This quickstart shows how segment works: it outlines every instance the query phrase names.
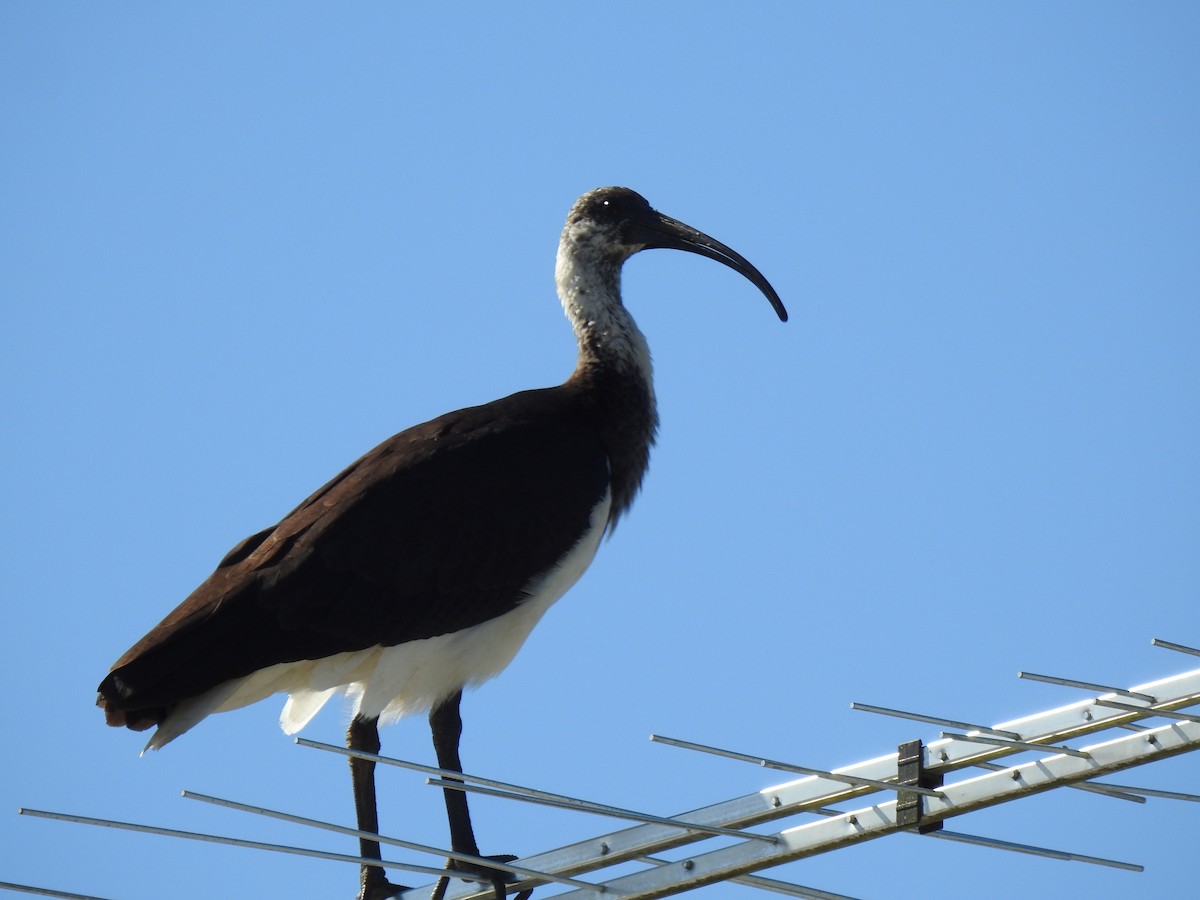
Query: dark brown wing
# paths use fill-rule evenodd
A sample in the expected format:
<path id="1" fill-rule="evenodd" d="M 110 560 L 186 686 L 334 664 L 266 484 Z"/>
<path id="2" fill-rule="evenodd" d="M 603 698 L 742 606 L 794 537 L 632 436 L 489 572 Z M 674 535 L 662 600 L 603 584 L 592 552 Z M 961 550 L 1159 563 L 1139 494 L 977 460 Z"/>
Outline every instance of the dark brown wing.
<path id="1" fill-rule="evenodd" d="M 378 645 L 388 646 L 456 631 L 501 615 L 519 603 L 530 580 L 555 565 L 586 529 L 592 511 L 608 489 L 608 460 L 592 418 L 570 386 L 514 394 L 493 403 L 452 413 L 397 434 L 354 463 L 274 526 L 242 541 L 184 602 L 118 660 L 100 686 L 100 699 L 110 723 L 142 729 L 162 719 L 171 706 L 226 681 L 278 663 L 317 658 Z"/>

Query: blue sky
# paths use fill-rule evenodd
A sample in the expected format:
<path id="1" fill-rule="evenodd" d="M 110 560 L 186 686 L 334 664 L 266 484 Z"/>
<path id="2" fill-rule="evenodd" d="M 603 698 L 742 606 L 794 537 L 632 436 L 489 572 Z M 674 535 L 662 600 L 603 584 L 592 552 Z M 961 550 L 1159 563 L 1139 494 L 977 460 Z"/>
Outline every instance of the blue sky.
<path id="1" fill-rule="evenodd" d="M 1019 668 L 1128 686 L 1196 667 L 1192 659 L 1149 646 L 1152 636 L 1199 645 L 1200 393 L 1200 10 L 1189 4 L 591 4 L 6 4 L 0 7 L 0 326 L 6 489 L 0 642 L 6 739 L 0 743 L 0 878 L 119 898 L 230 896 L 350 897 L 354 868 L 17 818 L 20 805 L 344 850 L 352 843 L 180 800 L 184 788 L 348 823 L 353 814 L 342 760 L 296 747 L 275 726 L 281 700 L 212 719 L 163 752 L 139 759 L 140 737 L 103 727 L 93 690 L 113 660 L 190 591 L 234 542 L 276 520 L 337 470 L 391 433 L 450 409 L 563 380 L 575 356 L 551 283 L 558 229 L 573 198 L 596 185 L 623 184 L 745 254 L 772 280 L 793 315 L 781 326 L 760 294 L 730 271 L 690 254 L 643 253 L 626 267 L 625 298 L 655 351 L 662 429 L 643 494 L 581 583 L 549 613 L 511 669 L 465 702 L 464 764 L 481 774 L 667 815 L 782 782 L 756 769 L 649 744 L 652 731 L 821 767 L 848 765 L 938 729 L 850 712 L 852 699 L 992 724 L 1082 698 L 1076 691 L 1017 681 Z M 861 897 L 925 897 L 941 886 L 979 898 L 1177 893 L 1196 878 L 1178 837 L 1200 828 L 1194 803 L 1125 804 L 1070 791 L 959 819 L 954 829 L 1145 864 L 1140 875 L 898 836 L 784 868 L 776 876 Z M 474 813 L 484 852 L 532 853 L 609 829 L 611 823 L 480 799 Z M 380 775 L 383 829 L 412 840 L 445 844 L 440 798 L 415 775 Z M 1132 784 L 1198 791 L 1200 759 L 1178 758 L 1121 777 Z M 383 733 L 385 753 L 431 761 L 424 722 L 411 719 Z M 346 721 L 331 704 L 305 735 L 338 743 Z M 751 896 L 727 885 L 700 896 Z"/>

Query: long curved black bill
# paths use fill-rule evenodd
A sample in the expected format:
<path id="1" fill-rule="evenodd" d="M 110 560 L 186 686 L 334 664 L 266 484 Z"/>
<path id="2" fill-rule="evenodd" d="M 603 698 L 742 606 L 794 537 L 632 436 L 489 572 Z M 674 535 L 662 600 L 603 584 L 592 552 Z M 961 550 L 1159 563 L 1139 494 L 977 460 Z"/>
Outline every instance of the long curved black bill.
<path id="1" fill-rule="evenodd" d="M 676 249 L 695 253 L 717 261 L 735 270 L 752 282 L 766 296 L 781 321 L 787 321 L 788 314 L 778 294 L 762 273 L 740 254 L 724 244 L 688 225 L 653 210 L 650 218 L 630 225 L 634 232 L 631 236 L 633 242 L 642 243 L 645 249 Z"/>

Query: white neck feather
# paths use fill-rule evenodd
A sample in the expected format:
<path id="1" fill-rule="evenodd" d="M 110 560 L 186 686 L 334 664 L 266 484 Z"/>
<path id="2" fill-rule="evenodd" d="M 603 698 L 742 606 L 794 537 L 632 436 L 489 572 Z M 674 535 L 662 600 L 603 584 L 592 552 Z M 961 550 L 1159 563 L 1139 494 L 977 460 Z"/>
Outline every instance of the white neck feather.
<path id="1" fill-rule="evenodd" d="M 620 271 L 622 260 L 605 259 L 599 251 L 599 240 L 583 226 L 565 229 L 559 248 L 556 265 L 556 286 L 561 303 L 575 333 L 580 349 L 579 366 L 594 362 L 615 367 L 639 376 L 652 391 L 652 364 L 647 342 L 632 317 L 622 304 L 620 294 Z"/>

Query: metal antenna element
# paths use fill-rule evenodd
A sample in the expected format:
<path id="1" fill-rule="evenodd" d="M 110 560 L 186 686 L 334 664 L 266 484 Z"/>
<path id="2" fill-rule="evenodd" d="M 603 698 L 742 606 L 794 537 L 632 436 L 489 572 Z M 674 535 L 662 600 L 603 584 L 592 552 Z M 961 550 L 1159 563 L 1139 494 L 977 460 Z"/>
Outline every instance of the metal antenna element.
<path id="1" fill-rule="evenodd" d="M 438 877 L 448 875 L 459 878 L 473 878 L 478 876 L 468 873 L 448 872 L 444 869 L 393 861 L 370 860 L 362 857 L 317 850 L 174 829 L 25 808 L 20 808 L 19 814 L 28 816 L 165 836 L 322 859 L 391 868 L 392 867 Z"/>
<path id="2" fill-rule="evenodd" d="M 181 793 L 184 798 L 196 800 L 240 811 L 247 812 L 358 838 L 366 838 L 405 849 L 501 870 L 539 882 L 555 882 L 573 887 L 595 888 L 593 883 L 549 873 L 531 870 L 504 862 L 376 834 L 275 810 L 185 790 Z"/>
<path id="3" fill-rule="evenodd" d="M 363 751 L 298 738 L 295 743 L 308 747 L 412 770 L 435 776 L 426 781 L 432 786 L 566 809 L 647 823 L 654 823 L 712 834 L 774 842 L 772 837 L 710 824 L 693 823 L 676 817 L 662 817 L 492 779 L 404 760 L 381 756 Z"/>
<path id="4" fill-rule="evenodd" d="M 558 808 L 672 827 L 715 835 L 724 835 L 774 844 L 779 840 L 773 836 L 717 826 L 696 824 L 673 817 L 660 817 L 615 807 L 529 789 L 518 792 L 501 790 L 474 784 L 468 784 L 452 780 L 429 778 L 427 784 L 440 788 L 480 794 L 484 796 L 527 802 Z"/>
<path id="5" fill-rule="evenodd" d="M 105 898 L 32 886 L 0 881 L 0 890 L 7 890 L 11 891 L 57 898 L 64 900 L 105 900 Z"/>
<path id="6" fill-rule="evenodd" d="M 1154 696 L 1145 693 L 1128 690 L 1092 682 L 1043 675 L 1022 671 L 1016 677 L 1027 680 L 1077 688 L 1102 693 L 1110 693 L 1141 700 L 1152 704 L 1158 702 Z"/>
<path id="7" fill-rule="evenodd" d="M 1151 642 L 1152 646 L 1168 649 L 1175 651 L 1200 657 L 1200 649 L 1155 638 Z"/>
<path id="8" fill-rule="evenodd" d="M 1144 866 L 1098 857 L 1079 854 L 1067 851 L 1054 850 L 1031 845 L 943 830 L 929 835 L 941 839 L 972 844 L 997 849 L 1023 853 L 1066 861 L 1074 861 L 1138 872 L 1144 871 Z"/>
<path id="9" fill-rule="evenodd" d="M 999 746 L 1008 746 L 1015 749 L 1056 754 L 1060 753 L 1086 759 L 1089 755 L 1084 751 L 1074 749 L 1058 745 L 1049 745 L 976 734 L 967 734 L 942 731 L 941 736 L 947 739 Z"/>
<path id="10" fill-rule="evenodd" d="M 1155 797 L 1176 800 L 1194 802 L 1200 802 L 1200 795 L 1188 793 L 1166 790 L 1142 787 L 1121 786 L 1122 790 L 1134 792 L 1150 797 Z"/>
<path id="11" fill-rule="evenodd" d="M 1014 740 L 1020 740 L 1022 735 L 1016 732 L 996 729 L 991 727 L 944 718 L 856 702 L 851 702 L 850 709 L 858 711 L 862 711 L 917 721 L 925 723 L 971 731 L 982 732 Z"/>
<path id="12" fill-rule="evenodd" d="M 1154 713 L 1152 715 L 1181 721 L 1200 722 L 1200 715 L 1195 714 L 1181 713 L 1169 710 L 1161 710 L 1150 707 L 1143 707 L 1102 698 L 1097 698 L 1094 703 L 1099 706 L 1131 712 L 1146 713 Z"/>
<path id="13" fill-rule="evenodd" d="M 939 791 L 928 788 L 830 771 L 778 761 L 683 740 L 652 734 L 650 740 L 657 743 L 753 763 L 762 767 L 812 776 L 835 781 L 855 787 L 869 787 L 879 790 L 904 791 L 917 793 L 931 797 L 943 797 Z"/>

